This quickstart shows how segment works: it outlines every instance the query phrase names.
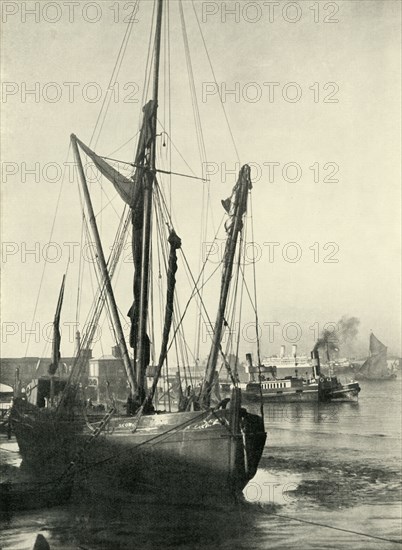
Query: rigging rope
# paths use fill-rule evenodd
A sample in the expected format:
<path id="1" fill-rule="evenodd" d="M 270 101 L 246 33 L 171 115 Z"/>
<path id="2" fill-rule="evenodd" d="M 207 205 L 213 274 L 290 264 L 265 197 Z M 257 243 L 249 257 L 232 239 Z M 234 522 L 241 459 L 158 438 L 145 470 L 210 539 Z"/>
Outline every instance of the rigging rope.
<path id="1" fill-rule="evenodd" d="M 106 94 L 104 98 L 90 139 L 89 146 L 90 147 L 96 148 L 107 114 L 112 96 L 113 90 L 119 74 L 124 57 L 134 24 L 135 18 L 130 18 L 122 41 L 120 47 L 110 78 Z M 133 13 L 137 13 L 139 0 L 136 0 L 135 7 L 134 5 Z"/>
<path id="2" fill-rule="evenodd" d="M 262 381 L 261 364 L 260 342 L 259 331 L 259 322 L 257 300 L 257 292 L 256 275 L 255 260 L 253 256 L 253 271 L 254 293 L 255 317 L 257 348 L 258 371 L 259 379 L 260 408 L 261 415 L 264 423 L 264 402 L 261 381 Z M 253 214 L 252 197 L 250 191 L 250 202 L 251 224 L 251 232 L 252 242 L 254 246 L 254 231 Z"/>
<path id="3" fill-rule="evenodd" d="M 236 355 L 235 353 L 236 361 L 235 368 L 236 380 L 237 382 L 238 376 L 239 356 L 240 336 L 241 330 L 242 308 L 244 292 L 244 285 L 241 285 L 241 292 L 239 308 L 239 317 L 238 319 L 239 327 L 237 339 Z M 245 262 L 245 243 L 247 242 L 246 235 L 243 240 L 242 232 L 240 236 L 239 258 L 239 262 L 237 275 L 237 279 L 239 278 L 241 262 L 240 253 L 243 258 Z"/>
<path id="4" fill-rule="evenodd" d="M 257 301 L 257 292 L 256 275 L 255 260 L 253 256 L 253 262 L 252 260 L 253 268 L 254 295 L 255 313 L 256 334 L 257 346 L 257 351 L 258 363 L 260 366 L 261 362 L 260 344 L 259 331 L 258 332 L 259 327 L 258 308 Z M 254 233 L 253 212 L 252 197 L 250 192 L 250 206 L 251 228 L 251 235 L 253 246 L 255 242 L 254 239 Z"/>
<path id="5" fill-rule="evenodd" d="M 28 333 L 27 343 L 24 357 L 27 357 L 30 342 L 31 334 L 32 334 L 38 306 L 45 273 L 48 262 L 45 261 L 42 272 L 38 291 L 33 312 L 30 329 Z M 55 211 L 52 223 L 48 243 L 52 242 L 53 235 L 59 207 L 61 197 L 64 183 L 65 179 L 66 171 L 64 171 L 57 199 Z M 71 146 L 71 142 L 69 145 L 65 163 L 64 162 L 64 166 L 67 166 L 68 160 L 70 154 Z"/>
<path id="6" fill-rule="evenodd" d="M 228 128 L 239 164 L 241 164 L 240 158 L 237 147 L 231 127 L 229 121 L 224 104 L 219 86 L 216 79 L 215 73 L 209 53 L 206 44 L 205 40 L 200 23 L 194 4 L 194 0 L 191 0 L 192 2 L 193 9 L 198 26 L 206 54 L 210 67 L 213 77 L 215 85 L 216 85 L 220 102 Z"/>
<path id="7" fill-rule="evenodd" d="M 168 348 L 168 352 L 172 345 L 174 337 L 181 326 L 189 306 L 194 296 L 197 295 L 200 297 L 201 304 L 208 320 L 209 325 L 213 330 L 213 326 L 204 303 L 200 294 L 200 288 L 198 287 L 198 283 L 209 258 L 212 248 L 210 250 L 204 262 L 203 268 L 196 282 L 183 249 L 181 247 L 181 253 L 185 262 L 186 274 L 189 280 L 191 279 L 193 289 L 189 299 L 186 304 L 184 312 L 181 317 Z M 220 344 L 219 349 L 233 384 L 235 383 L 233 375 L 229 364 L 227 360 Z M 158 186 L 162 203 L 167 212 L 166 215 L 171 224 L 170 214 L 167 210 L 166 203 L 161 189 L 156 180 L 156 186 Z M 224 219 L 223 215 L 218 231 L 219 231 Z M 216 235 L 214 240 L 216 240 Z M 218 264 L 217 270 L 219 268 Z"/>
<path id="8" fill-rule="evenodd" d="M 125 31 L 109 81 L 108 87 L 96 120 L 88 145 L 95 149 L 97 145 L 106 119 L 115 85 L 120 71 L 127 47 L 132 31 L 134 22 L 134 18 L 130 18 Z M 81 288 L 84 270 L 81 271 L 82 258 L 80 253 L 80 260 L 78 280 L 79 282 L 77 294 L 76 319 L 76 323 L 78 327 L 81 302 Z M 109 199 L 108 195 L 104 189 L 100 181 L 101 194 L 101 198 L 104 193 L 108 201 L 105 207 L 112 202 L 113 199 Z M 83 216 L 82 223 L 82 233 L 83 231 L 85 214 L 82 204 L 82 210 Z M 133 14 L 138 8 L 139 0 L 136 0 Z M 134 138 L 132 137 L 123 145 L 119 149 Z M 118 216 L 119 216 L 113 204 L 112 207 Z M 81 252 L 82 250 L 82 239 L 83 233 L 81 235 Z M 102 213 L 102 209 L 98 214 Z M 81 272 L 81 281 L 80 279 Z"/>
<path id="9" fill-rule="evenodd" d="M 171 95 L 170 91 L 171 89 L 171 51 L 170 28 L 170 2 L 167 2 L 166 19 L 167 46 L 167 65 L 168 87 L 168 108 L 169 114 L 168 123 L 168 127 L 169 137 L 172 133 L 172 121 L 171 112 L 172 114 Z M 171 212 L 172 204 L 172 174 L 169 177 L 169 209 Z M 171 142 L 168 148 L 169 158 L 169 169 L 171 172 L 172 166 L 172 153 Z"/>
<path id="10" fill-rule="evenodd" d="M 207 165 L 207 156 L 200 113 L 196 90 L 190 50 L 187 33 L 183 7 L 182 0 L 179 0 L 179 6 L 180 16 L 187 69 L 192 105 L 199 151 L 200 155 L 201 165 L 203 167 Z M 202 195 L 201 222 L 199 269 L 201 268 L 202 262 L 203 243 L 207 242 L 207 233 L 209 209 L 210 185 L 209 180 L 207 184 L 203 186 Z M 195 333 L 195 343 L 194 356 L 199 360 L 202 322 L 202 314 L 200 300 L 198 299 L 199 314 L 197 318 Z M 203 288 L 204 275 L 204 271 L 200 281 Z M 213 217 L 212 219 L 212 229 L 215 230 Z M 203 294 L 202 289 L 200 295 L 202 299 Z"/>
<path id="11" fill-rule="evenodd" d="M 86 363 L 86 357 L 83 351 L 89 348 L 93 340 L 96 331 L 106 298 L 106 293 L 105 280 L 99 286 L 91 308 L 88 314 L 87 321 L 84 326 L 87 327 L 81 339 L 79 348 L 76 355 L 69 377 L 69 383 L 77 382 Z M 130 211 L 125 218 L 123 212 L 112 249 L 107 262 L 111 280 L 114 273 L 123 248 L 129 223 L 131 219 Z M 83 211 L 83 203 L 80 188 L 79 188 L 79 197 L 81 204 L 81 208 Z M 89 232 L 86 218 L 84 217 L 84 228 Z"/>

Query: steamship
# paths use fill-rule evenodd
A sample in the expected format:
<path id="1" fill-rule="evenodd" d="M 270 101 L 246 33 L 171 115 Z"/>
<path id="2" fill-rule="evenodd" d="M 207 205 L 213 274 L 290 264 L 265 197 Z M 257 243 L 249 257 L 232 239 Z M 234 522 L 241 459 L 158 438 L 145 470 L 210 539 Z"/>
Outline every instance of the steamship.
<path id="1" fill-rule="evenodd" d="M 298 355 L 298 349 L 296 344 L 293 344 L 291 350 L 291 355 L 287 354 L 286 346 L 281 344 L 279 356 L 273 355 L 264 357 L 262 361 L 264 365 L 275 367 L 280 372 L 280 377 L 284 377 L 290 375 L 294 375 L 297 377 L 299 373 L 306 376 L 308 379 L 308 375 L 311 371 L 311 358 L 304 354 Z"/>
<path id="2" fill-rule="evenodd" d="M 246 370 L 249 380 L 245 383 L 238 384 L 242 391 L 243 399 L 252 401 L 261 400 L 265 402 L 294 403 L 301 402 L 317 402 L 350 401 L 357 400 L 360 389 L 359 384 L 353 380 L 343 385 L 336 376 L 326 376 L 321 372 L 320 359 L 318 349 L 314 349 L 311 353 L 311 361 L 308 365 L 307 376 L 300 376 L 296 359 L 296 353 L 294 353 L 294 365 L 295 371 L 294 375 L 278 377 L 278 369 L 276 365 L 253 365 L 251 353 L 246 355 Z M 222 393 L 226 395 L 231 391 L 231 385 L 222 383 L 221 388 Z"/>

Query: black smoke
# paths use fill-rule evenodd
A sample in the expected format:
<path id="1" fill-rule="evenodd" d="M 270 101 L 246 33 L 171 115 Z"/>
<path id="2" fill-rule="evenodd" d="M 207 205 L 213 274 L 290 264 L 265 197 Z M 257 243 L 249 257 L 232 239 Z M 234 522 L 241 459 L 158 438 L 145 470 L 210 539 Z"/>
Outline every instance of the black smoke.
<path id="1" fill-rule="evenodd" d="M 329 360 L 331 353 L 338 353 L 341 347 L 343 352 L 348 354 L 353 351 L 353 346 L 357 336 L 360 320 L 356 317 L 349 317 L 344 315 L 332 329 L 325 329 L 323 330 L 314 347 L 314 350 L 318 350 L 323 349 L 327 354 Z"/>

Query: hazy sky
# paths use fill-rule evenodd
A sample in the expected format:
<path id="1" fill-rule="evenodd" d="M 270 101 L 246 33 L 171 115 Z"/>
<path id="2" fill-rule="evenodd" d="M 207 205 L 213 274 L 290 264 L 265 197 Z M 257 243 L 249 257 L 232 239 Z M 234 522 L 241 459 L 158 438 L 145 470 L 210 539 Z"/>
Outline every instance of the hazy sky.
<path id="1" fill-rule="evenodd" d="M 263 354 L 278 352 L 281 343 L 292 344 L 294 323 L 301 327 L 300 348 L 309 352 L 316 334 L 309 327 L 321 327 L 346 315 L 360 318 L 357 352 L 366 352 L 370 328 L 395 353 L 400 353 L 401 316 L 400 219 L 400 3 L 394 0 L 318 2 L 195 2 L 195 6 L 241 162 L 252 163 L 254 183 L 253 194 L 254 240 L 258 247 L 257 277 Z M 80 243 L 80 217 L 76 183 L 60 176 L 66 160 L 72 162 L 68 136 L 74 131 L 86 144 L 90 139 L 127 25 L 124 21 L 135 2 L 104 2 L 41 2 L 35 14 L 29 14 L 36 2 L 2 2 L 2 290 L 2 356 L 41 355 L 45 345 L 39 332 L 53 317 L 60 282 L 68 260 L 68 249 L 75 250 L 69 273 L 62 323 L 75 321 L 77 254 L 74 243 Z M 209 240 L 223 213 L 219 200 L 229 195 L 239 166 L 190 1 L 183 1 L 191 57 L 211 176 L 210 199 L 214 222 L 209 224 Z M 142 104 L 144 74 L 153 1 L 141 1 L 105 123 L 96 150 L 105 156 L 118 149 L 117 158 L 133 160 L 134 141 L 121 148 L 137 131 Z M 177 1 L 170 1 L 171 81 L 171 138 L 195 175 L 201 173 Z M 172 187 L 172 204 L 179 233 L 194 269 L 198 265 L 201 210 L 202 182 L 174 177 Z M 93 183 L 94 200 L 106 242 L 117 226 L 118 217 L 97 185 Z M 130 305 L 130 266 L 125 262 L 116 292 L 123 313 Z M 27 330 L 31 325 L 44 266 L 46 264 L 35 320 L 38 324 L 27 351 Z M 220 279 L 216 279 L 206 303 L 214 319 Z M 180 156 L 172 151 L 172 171 L 190 173 Z M 162 77 L 159 120 L 168 121 Z M 116 211 L 122 208 L 112 189 L 104 185 Z M 269 341 L 268 323 L 277 322 L 273 342 Z M 103 349 L 97 348 L 94 355 L 109 351 L 110 339 L 105 339 Z M 64 337 L 64 355 L 71 353 L 72 344 Z M 82 324 L 90 294 L 83 296 Z M 251 345 L 243 340 L 240 352 L 245 353 Z M 242 322 L 254 321 L 249 311 Z M 164 150 L 160 161 L 168 167 Z M 55 218 L 55 208 L 60 193 L 60 204 Z M 166 68 L 162 54 L 162 75 Z M 192 346 L 193 328 L 188 335 Z"/>

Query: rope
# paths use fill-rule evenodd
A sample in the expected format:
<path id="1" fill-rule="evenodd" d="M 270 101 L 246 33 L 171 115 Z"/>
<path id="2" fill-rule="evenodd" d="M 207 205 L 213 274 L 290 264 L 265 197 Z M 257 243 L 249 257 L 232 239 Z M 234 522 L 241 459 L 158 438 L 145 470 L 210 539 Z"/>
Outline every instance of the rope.
<path id="1" fill-rule="evenodd" d="M 120 71 L 127 47 L 132 32 L 134 21 L 134 19 L 130 19 L 126 27 L 125 33 L 121 43 L 117 57 L 111 74 L 106 94 L 104 98 L 88 145 L 95 148 L 99 140 L 101 132 L 107 116 L 112 96 L 113 91 L 112 89 L 116 82 Z M 113 204 L 114 196 L 111 200 L 103 187 L 102 183 L 100 183 L 101 192 L 107 197 L 107 202 L 98 214 L 101 214 L 104 208 L 110 204 L 118 217 L 120 217 Z M 78 286 L 77 301 L 76 319 L 78 324 L 79 310 L 81 302 L 80 293 L 80 285 Z M 139 134 L 139 130 L 135 135 L 131 137 L 122 145 L 110 154 L 113 154 L 126 145 Z M 147 68 L 149 61 L 149 54 L 150 46 L 148 46 L 148 51 Z M 82 224 L 84 224 L 84 218 L 85 216 L 83 207 L 82 206 L 83 216 Z M 138 6 L 139 0 L 136 0 L 135 10 Z M 83 273 L 81 273 L 81 285 L 82 283 Z M 80 264 L 79 274 L 81 270 L 81 266 Z M 144 85 L 144 93 L 146 88 Z"/>
<path id="2" fill-rule="evenodd" d="M 85 441 L 85 443 L 82 447 L 76 454 L 63 473 L 61 474 L 60 479 L 61 480 L 71 474 L 76 467 L 78 461 L 80 461 L 84 453 L 98 436 L 99 436 L 106 427 L 115 411 L 113 407 L 110 411 L 109 410 L 98 424 L 98 425 L 93 431 L 89 439 Z M 92 426 L 89 428 L 93 429 Z"/>
<path id="3" fill-rule="evenodd" d="M 42 272 L 38 291 L 35 304 L 34 311 L 32 317 L 30 330 L 28 334 L 27 343 L 24 356 L 27 357 L 30 341 L 37 310 L 45 273 L 48 262 L 45 261 Z M 53 235 L 60 202 L 61 197 L 64 183 L 65 177 L 66 172 L 64 170 L 62 181 L 60 187 L 58 196 L 54 215 L 52 223 L 48 242 L 52 242 Z M 65 164 L 66 166 L 70 154 L 71 146 L 70 142 L 68 149 Z"/>
<path id="4" fill-rule="evenodd" d="M 117 80 L 120 71 L 127 47 L 132 31 L 134 23 L 134 18 L 130 20 L 127 25 L 111 75 L 109 81 L 107 91 L 105 95 L 94 126 L 89 142 L 89 146 L 95 149 L 97 145 L 107 116 L 113 92 L 113 88 Z M 106 207 L 110 203 L 117 216 L 120 217 L 113 204 L 111 204 L 112 201 L 104 189 L 102 184 L 100 181 L 101 197 L 105 194 L 107 201 Z M 80 304 L 81 306 L 81 299 L 80 295 L 81 291 L 79 284 L 77 291 L 77 299 L 76 322 L 78 323 Z M 80 254 L 79 276 L 79 283 L 80 283 L 80 273 L 81 273 L 81 283 L 82 285 L 83 271 L 81 272 L 81 256 Z M 134 10 L 138 9 L 139 0 L 136 0 Z M 82 206 L 83 217 L 82 226 L 84 225 L 84 210 Z M 102 207 L 99 214 L 103 211 Z M 128 141 L 131 141 L 131 137 Z"/>
<path id="5" fill-rule="evenodd" d="M 202 166 L 205 166 L 207 162 L 207 156 L 199 107 L 197 97 L 193 70 L 184 14 L 182 0 L 180 0 L 179 5 L 180 16 L 187 68 L 191 97 L 194 118 L 198 145 Z M 200 252 L 199 269 L 201 269 L 202 261 L 202 247 L 207 239 L 207 233 L 209 208 L 210 184 L 208 180 L 207 185 L 203 185 L 202 196 L 201 223 L 200 248 Z M 202 315 L 200 299 L 198 301 L 199 313 L 196 324 L 195 333 L 195 343 L 194 356 L 199 360 L 200 344 L 201 339 Z M 203 293 L 204 271 L 201 278 L 201 288 L 200 297 L 202 299 Z M 212 218 L 212 227 L 214 231 L 214 222 Z"/>
<path id="6" fill-rule="evenodd" d="M 204 411 L 195 417 L 169 429 L 160 434 L 158 434 L 153 437 L 127 449 L 125 449 L 118 453 L 116 453 L 109 457 L 101 460 L 92 462 L 88 467 L 82 469 L 81 472 L 91 467 L 99 465 L 112 460 L 118 456 L 120 457 L 125 454 L 130 453 L 130 454 L 135 450 L 145 445 L 149 444 L 158 440 L 171 434 L 176 430 L 184 428 L 182 427 L 189 426 L 197 421 L 203 417 L 208 415 L 212 411 Z"/>
<path id="7" fill-rule="evenodd" d="M 181 379 L 180 365 L 179 352 L 180 354 L 184 369 L 184 377 L 187 385 L 187 377 L 185 367 L 186 361 L 188 364 L 188 356 L 186 352 L 189 347 L 186 342 L 183 328 L 177 327 L 176 314 L 180 315 L 180 309 L 176 294 L 174 298 L 175 304 L 173 318 L 174 335 L 171 341 L 175 343 L 176 360 L 180 381 Z M 157 220 L 157 233 L 159 240 L 160 249 L 162 254 L 165 271 L 167 273 L 167 250 L 166 245 L 167 239 L 162 237 L 162 227 L 168 226 L 170 231 L 169 224 L 164 216 L 161 198 L 161 188 L 157 185 L 155 185 L 155 199 L 154 203 L 155 207 L 155 216 Z M 179 328 L 181 331 L 180 338 L 176 338 Z M 163 313 L 161 309 L 161 320 Z M 159 289 L 160 287 L 160 279 L 159 281 Z"/>
<path id="8" fill-rule="evenodd" d="M 170 136 L 172 132 L 172 119 L 171 112 L 172 114 L 171 95 L 170 91 L 171 87 L 171 51 L 170 28 L 170 2 L 167 2 L 166 19 L 167 48 L 167 66 L 168 88 L 169 92 L 168 97 L 168 110 L 169 114 L 168 121 L 168 131 Z M 169 177 L 169 210 L 171 213 L 172 203 L 172 174 Z M 168 148 L 169 160 L 169 168 L 171 171 L 172 165 L 172 153 L 171 142 Z"/>
<path id="9" fill-rule="evenodd" d="M 241 285 L 241 292 L 239 308 L 239 319 L 238 317 L 239 328 L 237 338 L 236 356 L 235 373 L 238 377 L 239 350 L 240 342 L 241 324 L 242 312 L 242 308 L 244 292 L 244 285 Z M 241 256 L 242 254 L 244 259 L 244 250 L 246 239 L 246 235 L 244 239 L 242 233 L 240 236 L 239 259 L 239 264 L 237 272 L 236 283 L 237 284 L 239 278 L 240 268 L 240 264 Z"/>
<path id="10" fill-rule="evenodd" d="M 234 137 L 229 121 L 221 94 L 216 78 L 212 63 L 206 44 L 200 23 L 194 4 L 194 0 L 192 0 L 192 4 L 195 16 L 204 47 L 208 60 L 213 77 L 215 83 L 217 88 L 220 101 L 229 132 L 231 137 L 234 148 L 239 164 L 241 165 L 240 158 Z"/>
<path id="11" fill-rule="evenodd" d="M 156 0 L 153 3 L 153 10 L 151 20 L 151 26 L 148 43 L 147 58 L 144 76 L 144 86 L 141 104 L 144 105 L 149 89 L 151 77 L 151 66 L 153 59 L 154 46 L 153 35 L 155 22 L 156 18 L 155 16 L 156 4 Z M 138 127 L 140 132 L 142 125 L 142 120 L 143 118 L 141 110 L 139 113 Z M 134 150 L 134 159 L 136 154 L 136 150 Z"/>
<path id="12" fill-rule="evenodd" d="M 84 269 L 83 268 L 83 255 L 82 255 L 84 236 L 84 221 L 85 215 L 82 210 L 81 232 L 80 241 L 80 249 L 81 253 L 79 254 L 79 258 L 78 281 L 77 288 L 76 311 L 76 325 L 78 329 L 81 304 L 81 289 L 83 278 Z"/>
<path id="13" fill-rule="evenodd" d="M 108 87 L 99 112 L 92 135 L 90 140 L 89 145 L 93 144 L 95 149 L 98 142 L 107 114 L 112 96 L 112 88 L 115 84 L 117 80 L 124 57 L 131 34 L 134 24 L 134 18 L 130 19 L 126 28 L 125 34 L 121 43 L 119 51 L 112 72 L 109 82 Z M 137 0 L 133 10 L 137 11 L 139 0 Z"/>
<path id="14" fill-rule="evenodd" d="M 309 520 L 306 520 L 285 515 L 268 512 L 262 509 L 262 511 L 268 515 L 271 515 L 283 519 L 296 521 L 302 523 L 313 525 L 347 533 L 365 537 L 370 538 L 375 540 L 379 540 L 388 542 L 396 544 L 402 544 L 402 540 L 396 540 L 369 534 L 349 529 L 338 527 L 318 522 L 314 522 Z"/>
<path id="15" fill-rule="evenodd" d="M 263 422 L 264 422 L 264 408 L 263 395 L 261 381 L 261 356 L 260 349 L 259 326 L 259 322 L 257 302 L 257 296 L 256 273 L 255 262 L 253 257 L 253 271 L 254 293 L 254 299 L 255 321 L 256 329 L 257 351 L 259 382 L 260 406 L 260 410 Z M 253 214 L 253 210 L 251 192 L 250 193 L 250 202 L 251 224 L 251 237 L 254 245 L 254 233 Z"/>
<path id="16" fill-rule="evenodd" d="M 105 280 L 103 283 L 99 284 L 97 293 L 94 298 L 92 306 L 88 314 L 86 326 L 88 327 L 81 340 L 80 346 L 72 369 L 69 378 L 69 383 L 71 383 L 80 376 L 81 372 L 85 365 L 85 358 L 81 357 L 82 350 L 90 346 L 92 342 L 103 308 L 106 299 L 105 288 Z M 127 231 L 131 217 L 129 211 L 125 217 L 123 212 L 120 222 L 108 261 L 109 272 L 112 279 L 114 273 L 123 248 L 126 237 Z M 89 231 L 86 220 L 84 215 L 83 226 L 87 232 Z M 79 189 L 79 196 L 82 206 L 82 197 Z M 91 253 L 93 252 L 90 246 Z"/>

